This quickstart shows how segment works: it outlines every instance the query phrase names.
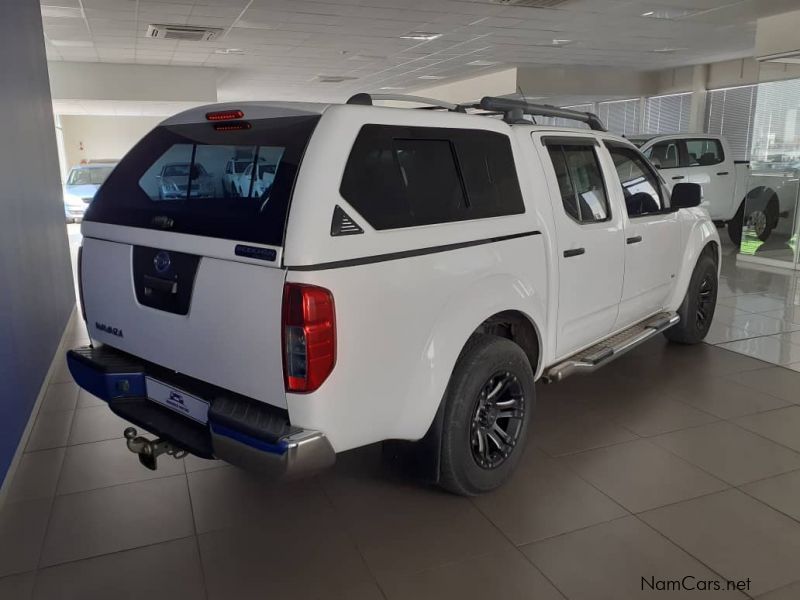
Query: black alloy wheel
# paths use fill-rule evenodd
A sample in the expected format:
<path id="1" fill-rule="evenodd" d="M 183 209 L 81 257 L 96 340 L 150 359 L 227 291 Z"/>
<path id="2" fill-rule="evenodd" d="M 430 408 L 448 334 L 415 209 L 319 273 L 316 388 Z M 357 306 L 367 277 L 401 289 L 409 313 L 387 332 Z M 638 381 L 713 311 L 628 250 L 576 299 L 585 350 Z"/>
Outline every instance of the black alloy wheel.
<path id="1" fill-rule="evenodd" d="M 475 402 L 474 414 L 470 427 L 470 435 L 472 455 L 476 463 L 484 469 L 494 469 L 503 464 L 513 451 L 518 441 L 522 429 L 525 412 L 525 399 L 522 386 L 517 377 L 508 371 L 493 374 L 485 384 Z"/>

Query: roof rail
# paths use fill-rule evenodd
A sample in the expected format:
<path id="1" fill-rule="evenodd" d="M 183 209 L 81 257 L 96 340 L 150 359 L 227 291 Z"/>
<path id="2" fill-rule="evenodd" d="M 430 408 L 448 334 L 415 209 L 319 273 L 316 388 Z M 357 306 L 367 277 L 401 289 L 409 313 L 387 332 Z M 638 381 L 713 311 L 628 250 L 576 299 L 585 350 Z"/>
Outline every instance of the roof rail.
<path id="1" fill-rule="evenodd" d="M 425 97 L 400 94 L 380 94 L 358 93 L 348 99 L 346 104 L 365 105 L 372 105 L 374 100 L 383 100 L 405 102 L 409 102 L 428 105 L 426 107 L 440 108 L 456 112 L 466 112 L 465 108 L 456 104 Z"/>
<path id="2" fill-rule="evenodd" d="M 529 103 L 525 101 L 498 97 L 486 97 L 481 99 L 480 103 L 470 106 L 474 108 L 478 108 L 489 111 L 505 113 L 504 121 L 511 123 L 521 122 L 523 114 L 569 119 L 587 123 L 592 130 L 601 131 L 607 131 L 599 117 L 593 113 L 570 110 L 548 105 Z"/>

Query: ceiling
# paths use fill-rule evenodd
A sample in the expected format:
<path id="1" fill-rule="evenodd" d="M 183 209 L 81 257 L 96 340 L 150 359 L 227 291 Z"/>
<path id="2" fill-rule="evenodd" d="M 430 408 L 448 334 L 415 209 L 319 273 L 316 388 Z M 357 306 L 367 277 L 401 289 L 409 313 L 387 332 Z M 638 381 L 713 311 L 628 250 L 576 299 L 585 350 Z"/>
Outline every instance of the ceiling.
<path id="1" fill-rule="evenodd" d="M 556 10 L 504 5 L 484 0 L 41 0 L 48 60 L 217 67 L 219 100 L 272 99 L 339 100 L 356 91 L 407 91 L 510 66 L 573 65 L 603 65 L 646 70 L 752 56 L 756 18 L 797 8 L 798 0 L 565 0 Z M 211 42 L 187 42 L 146 38 L 149 23 L 194 25 L 221 28 L 223 32 Z M 402 38 L 410 32 L 428 32 L 442 35 L 429 41 Z M 325 77 L 347 77 L 343 82 L 322 82 Z"/>

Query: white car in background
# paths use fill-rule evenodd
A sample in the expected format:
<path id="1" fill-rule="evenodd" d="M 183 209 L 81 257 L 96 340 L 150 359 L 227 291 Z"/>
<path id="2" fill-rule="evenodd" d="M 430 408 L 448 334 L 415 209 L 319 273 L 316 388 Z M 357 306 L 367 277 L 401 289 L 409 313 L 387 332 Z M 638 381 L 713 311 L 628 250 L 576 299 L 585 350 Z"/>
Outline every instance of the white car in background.
<path id="1" fill-rule="evenodd" d="M 253 178 L 253 169 L 254 165 L 251 161 L 236 181 L 235 195 L 242 197 L 261 197 L 271 186 L 275 177 L 276 165 L 272 164 L 259 163 L 255 178 Z M 252 190 L 251 187 L 251 179 L 252 181 Z"/>
<path id="2" fill-rule="evenodd" d="M 247 168 L 253 162 L 252 158 L 232 158 L 226 164 L 222 180 L 224 195 L 229 196 L 238 195 L 238 180 Z"/>
<path id="3" fill-rule="evenodd" d="M 72 168 L 64 185 L 63 196 L 65 211 L 65 216 L 68 223 L 79 221 L 83 219 L 85 212 L 99 188 L 109 175 L 115 166 L 117 162 L 105 162 L 89 163 Z"/>
<path id="4" fill-rule="evenodd" d="M 703 134 L 670 134 L 651 136 L 631 136 L 630 138 L 661 172 L 669 187 L 681 182 L 699 183 L 703 190 L 703 204 L 713 220 L 726 225 L 730 239 L 735 245 L 740 246 L 744 227 L 761 241 L 766 241 L 784 218 L 787 230 L 791 229 L 798 189 L 798 171 L 792 168 L 778 169 L 767 163 L 735 160 L 726 138 L 720 136 Z"/>

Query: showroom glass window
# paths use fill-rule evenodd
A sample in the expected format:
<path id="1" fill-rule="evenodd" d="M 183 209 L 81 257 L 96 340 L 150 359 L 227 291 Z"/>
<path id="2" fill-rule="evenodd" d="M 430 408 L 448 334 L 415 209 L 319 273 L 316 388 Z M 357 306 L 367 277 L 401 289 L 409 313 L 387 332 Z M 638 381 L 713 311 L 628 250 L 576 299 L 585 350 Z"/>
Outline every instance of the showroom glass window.
<path id="1" fill-rule="evenodd" d="M 649 166 L 637 150 L 623 145 L 606 143 L 607 147 L 614 163 L 621 186 L 625 202 L 627 214 L 631 217 L 636 217 L 659 213 L 669 209 L 662 191 L 659 178 Z"/>
<path id="2" fill-rule="evenodd" d="M 251 120 L 240 124 L 240 129 L 204 122 L 157 127 L 131 150 L 107 179 L 87 211 L 86 220 L 129 226 L 158 229 L 167 227 L 173 232 L 281 246 L 293 186 L 303 153 L 318 120 L 318 115 Z"/>
<path id="3" fill-rule="evenodd" d="M 384 230 L 523 213 L 524 207 L 509 139 L 502 134 L 478 130 L 377 125 L 369 124 L 360 130 L 347 161 L 340 189 L 342 195 L 375 229 Z"/>
<path id="4" fill-rule="evenodd" d="M 589 223 L 605 221 L 610 215 L 605 187 L 600 166 L 593 145 L 559 144 L 548 143 L 547 148 L 552 161 L 558 183 L 564 209 L 568 216 L 580 223 Z"/>

